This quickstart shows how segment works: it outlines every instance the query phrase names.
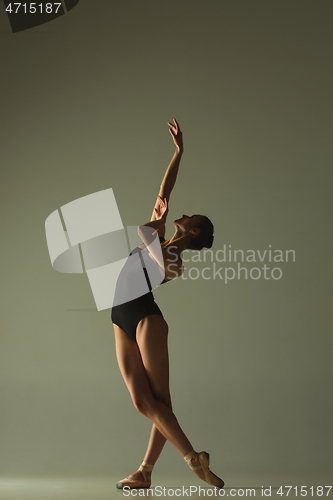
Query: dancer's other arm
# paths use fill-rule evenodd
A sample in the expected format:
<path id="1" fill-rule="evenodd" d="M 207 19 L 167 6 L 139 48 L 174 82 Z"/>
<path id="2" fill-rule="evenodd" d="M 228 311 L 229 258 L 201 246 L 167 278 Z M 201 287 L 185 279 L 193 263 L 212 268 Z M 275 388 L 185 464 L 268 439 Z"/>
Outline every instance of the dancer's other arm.
<path id="1" fill-rule="evenodd" d="M 148 247 L 149 252 L 154 259 L 159 265 L 163 271 L 163 278 L 164 276 L 164 258 L 163 254 L 165 251 L 161 249 L 161 245 L 152 245 L 158 236 L 161 229 L 165 228 L 165 224 L 168 211 L 168 205 L 166 197 L 164 200 L 158 196 L 159 204 L 159 209 L 154 208 L 155 215 L 155 219 L 149 222 L 138 227 L 138 234 L 146 247 Z"/>
<path id="2" fill-rule="evenodd" d="M 162 199 L 159 195 L 159 210 L 155 209 L 156 220 L 147 223 L 139 226 L 138 233 L 148 250 L 151 257 L 159 264 L 164 278 L 168 280 L 179 276 L 183 273 L 184 269 L 178 258 L 171 252 L 172 258 L 169 252 L 158 244 L 152 244 L 158 237 L 160 229 L 165 227 L 165 223 L 168 211 L 168 205 L 167 198 Z"/>

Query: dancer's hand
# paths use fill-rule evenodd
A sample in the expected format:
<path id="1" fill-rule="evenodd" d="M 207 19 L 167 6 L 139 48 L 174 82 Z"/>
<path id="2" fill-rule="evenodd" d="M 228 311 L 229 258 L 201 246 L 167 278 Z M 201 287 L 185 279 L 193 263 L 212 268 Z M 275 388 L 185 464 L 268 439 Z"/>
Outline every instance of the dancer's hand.
<path id="1" fill-rule="evenodd" d="M 168 122 L 169 128 L 170 126 L 169 130 L 177 149 L 182 152 L 183 150 L 183 144 L 182 133 L 177 122 L 175 118 L 173 118 L 174 125 L 173 123 Z"/>
<path id="2" fill-rule="evenodd" d="M 155 209 L 155 214 L 156 220 L 162 220 L 162 218 L 165 222 L 168 211 L 168 205 L 167 198 L 162 199 L 161 196 L 158 196 L 158 201 L 157 208 L 155 205 L 154 211 Z"/>

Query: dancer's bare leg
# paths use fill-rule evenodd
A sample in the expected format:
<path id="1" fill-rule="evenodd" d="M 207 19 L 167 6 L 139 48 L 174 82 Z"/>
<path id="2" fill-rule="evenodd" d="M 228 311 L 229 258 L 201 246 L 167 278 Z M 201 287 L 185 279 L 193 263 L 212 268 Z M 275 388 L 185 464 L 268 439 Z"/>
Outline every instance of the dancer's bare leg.
<path id="1" fill-rule="evenodd" d="M 168 327 L 162 316 L 150 315 L 142 320 L 137 329 L 137 343 L 133 340 L 121 329 L 115 325 L 115 331 L 117 355 L 119 366 L 136 408 L 155 424 L 156 432 L 153 427 L 149 445 L 145 458 L 146 462 L 153 465 L 157 459 L 163 447 L 165 439 L 169 440 L 183 456 L 187 455 L 193 448 L 191 444 L 185 435 L 172 411 L 169 390 L 169 380 L 167 338 Z M 197 470 L 197 475 L 202 478 L 202 470 Z M 160 434 L 165 438 L 163 443 Z M 158 401 L 158 397 L 165 402 Z"/>
<path id="2" fill-rule="evenodd" d="M 147 449 L 146 453 L 144 457 L 144 461 L 149 464 L 154 465 L 159 457 L 164 446 L 167 440 L 160 432 L 154 424 L 153 425 L 151 431 Z"/>
<path id="3" fill-rule="evenodd" d="M 146 317 L 140 322 L 137 328 L 137 341 L 139 348 L 143 365 L 145 369 L 151 390 L 154 398 L 162 402 L 172 410 L 171 400 L 169 386 L 169 367 L 168 344 L 168 326 L 164 319 L 159 316 L 153 315 L 148 321 Z M 164 446 L 166 439 L 153 423 L 147 450 L 144 459 L 145 462 L 154 465 L 158 458 Z M 156 342 L 150 340 L 152 336 L 148 333 L 153 327 L 159 337 Z"/>

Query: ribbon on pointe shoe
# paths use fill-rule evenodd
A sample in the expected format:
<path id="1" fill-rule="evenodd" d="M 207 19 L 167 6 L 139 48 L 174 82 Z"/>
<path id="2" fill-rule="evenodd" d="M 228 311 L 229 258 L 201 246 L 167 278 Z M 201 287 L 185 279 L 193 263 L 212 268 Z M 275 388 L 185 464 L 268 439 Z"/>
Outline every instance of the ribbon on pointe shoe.
<path id="1" fill-rule="evenodd" d="M 202 469 L 205 477 L 204 481 L 211 485 L 217 486 L 219 488 L 224 488 L 224 481 L 213 473 L 209 468 L 209 453 L 205 452 L 196 453 L 193 449 L 190 453 L 183 457 L 184 459 L 192 470 L 197 470 Z M 191 460 L 198 461 L 200 465 L 196 466 L 192 465 Z"/>

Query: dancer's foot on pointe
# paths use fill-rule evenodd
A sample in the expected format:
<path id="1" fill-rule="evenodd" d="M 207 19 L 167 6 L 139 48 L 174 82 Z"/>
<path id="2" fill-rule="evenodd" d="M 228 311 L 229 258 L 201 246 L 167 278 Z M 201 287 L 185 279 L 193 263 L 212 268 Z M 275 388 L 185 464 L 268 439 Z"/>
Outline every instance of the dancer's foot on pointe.
<path id="1" fill-rule="evenodd" d="M 216 486 L 223 489 L 224 483 L 225 482 L 209 470 L 209 454 L 205 452 L 196 453 L 193 449 L 190 453 L 184 456 L 184 460 L 188 463 L 189 467 L 195 472 L 198 477 L 208 483 L 208 484 Z"/>
<path id="2" fill-rule="evenodd" d="M 143 462 L 137 471 L 131 475 L 117 483 L 116 486 L 118 489 L 122 489 L 126 486 L 132 489 L 137 488 L 149 488 L 151 484 L 151 473 L 154 466 Z"/>

